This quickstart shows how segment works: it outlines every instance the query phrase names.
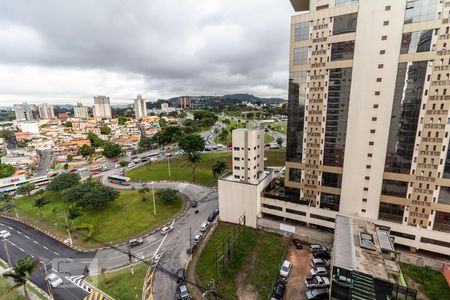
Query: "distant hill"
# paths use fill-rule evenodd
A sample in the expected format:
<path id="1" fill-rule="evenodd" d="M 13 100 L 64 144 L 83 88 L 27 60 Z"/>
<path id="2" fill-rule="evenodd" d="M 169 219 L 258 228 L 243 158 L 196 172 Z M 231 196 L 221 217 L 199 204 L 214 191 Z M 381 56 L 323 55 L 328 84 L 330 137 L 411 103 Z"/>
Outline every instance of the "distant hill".
<path id="1" fill-rule="evenodd" d="M 232 94 L 224 95 L 223 98 L 228 99 L 230 99 L 242 101 L 246 101 L 256 103 L 256 102 L 268 104 L 274 104 L 283 103 L 287 102 L 287 100 L 282 98 L 265 98 L 259 97 L 249 94 L 238 93 L 236 94 Z"/>

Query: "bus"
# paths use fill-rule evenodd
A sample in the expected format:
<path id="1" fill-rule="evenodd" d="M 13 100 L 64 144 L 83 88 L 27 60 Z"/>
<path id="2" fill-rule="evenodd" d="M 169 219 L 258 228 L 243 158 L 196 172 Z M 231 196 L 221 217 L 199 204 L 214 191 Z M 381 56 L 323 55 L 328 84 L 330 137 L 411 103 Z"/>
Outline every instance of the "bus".
<path id="1" fill-rule="evenodd" d="M 109 176 L 108 177 L 108 181 L 115 184 L 124 185 L 130 185 L 130 181 L 131 181 L 129 177 L 127 177 L 116 175 L 111 175 Z"/>

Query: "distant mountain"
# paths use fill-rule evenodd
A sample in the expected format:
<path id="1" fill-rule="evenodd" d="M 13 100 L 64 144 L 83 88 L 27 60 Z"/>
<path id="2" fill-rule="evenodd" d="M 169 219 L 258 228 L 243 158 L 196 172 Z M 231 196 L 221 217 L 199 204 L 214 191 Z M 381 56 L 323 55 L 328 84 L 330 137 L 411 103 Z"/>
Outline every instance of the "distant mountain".
<path id="1" fill-rule="evenodd" d="M 223 98 L 228 99 L 243 101 L 246 101 L 256 103 L 256 102 L 268 104 L 274 104 L 283 103 L 287 102 L 287 100 L 282 98 L 265 98 L 259 97 L 249 94 L 238 93 L 236 94 L 232 94 L 224 95 Z"/>

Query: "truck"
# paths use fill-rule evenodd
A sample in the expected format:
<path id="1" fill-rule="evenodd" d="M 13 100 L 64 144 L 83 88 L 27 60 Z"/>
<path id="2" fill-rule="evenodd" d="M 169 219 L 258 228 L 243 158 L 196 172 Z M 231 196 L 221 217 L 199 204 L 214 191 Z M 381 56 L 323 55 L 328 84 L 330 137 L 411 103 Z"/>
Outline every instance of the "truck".
<path id="1" fill-rule="evenodd" d="M 327 277 L 319 276 L 312 276 L 314 277 L 307 278 L 305 279 L 305 283 L 307 288 L 322 288 L 329 287 L 330 283 L 328 278 Z"/>

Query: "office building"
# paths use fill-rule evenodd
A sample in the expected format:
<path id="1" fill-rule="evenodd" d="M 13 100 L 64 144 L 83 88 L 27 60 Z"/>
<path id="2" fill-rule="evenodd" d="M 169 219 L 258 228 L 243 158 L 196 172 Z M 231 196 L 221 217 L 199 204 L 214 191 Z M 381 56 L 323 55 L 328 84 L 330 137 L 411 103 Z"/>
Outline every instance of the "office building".
<path id="1" fill-rule="evenodd" d="M 135 118 L 138 120 L 142 118 L 143 116 L 147 116 L 147 112 L 146 103 L 145 99 L 142 98 L 142 95 L 139 94 L 134 100 L 135 114 Z"/>
<path id="2" fill-rule="evenodd" d="M 42 119 L 46 120 L 49 119 L 54 119 L 55 117 L 53 106 L 46 103 L 43 104 L 39 105 L 38 104 L 38 108 L 39 118 Z"/>
<path id="3" fill-rule="evenodd" d="M 93 106 L 94 117 L 100 119 L 111 119 L 112 117 L 110 102 L 110 101 L 109 97 L 103 96 L 98 96 L 94 97 L 94 108 Z"/>
<path id="4" fill-rule="evenodd" d="M 81 102 L 79 102 L 78 101 L 77 106 L 74 107 L 74 117 L 77 118 L 86 119 L 89 117 L 88 108 L 89 107 L 83 106 Z"/>
<path id="5" fill-rule="evenodd" d="M 27 121 L 36 120 L 38 116 L 38 113 L 36 105 L 24 103 L 20 104 L 14 104 L 14 108 L 16 119 L 16 120 L 21 121 Z"/>
<path id="6" fill-rule="evenodd" d="M 294 9 L 300 13 L 291 18 L 290 76 L 289 85 L 286 165 L 282 195 L 270 196 L 270 190 L 266 190 L 267 197 L 263 199 L 262 216 L 273 215 L 313 226 L 333 228 L 337 213 L 341 213 L 373 220 L 376 224 L 388 227 L 396 243 L 409 247 L 412 251 L 422 249 L 448 255 L 450 251 L 450 167 L 449 134 L 450 50 L 446 49 L 450 39 L 450 0 L 376 0 L 291 0 Z"/>

